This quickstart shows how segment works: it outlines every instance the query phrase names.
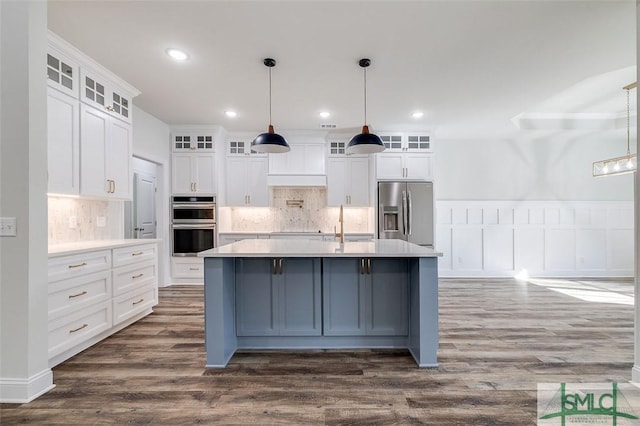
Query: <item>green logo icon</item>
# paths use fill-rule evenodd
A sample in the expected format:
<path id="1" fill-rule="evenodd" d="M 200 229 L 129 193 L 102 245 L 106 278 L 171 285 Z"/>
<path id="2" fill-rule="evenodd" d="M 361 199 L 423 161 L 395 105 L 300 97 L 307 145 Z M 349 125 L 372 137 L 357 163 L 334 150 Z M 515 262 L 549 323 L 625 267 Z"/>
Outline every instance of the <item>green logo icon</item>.
<path id="1" fill-rule="evenodd" d="M 568 424 L 607 424 L 615 426 L 626 424 L 640 425 L 640 419 L 633 410 L 631 405 L 616 383 L 596 386 L 591 386 L 583 384 L 576 384 L 569 390 L 566 383 L 561 383 L 559 387 L 548 401 L 543 411 L 539 416 L 539 420 L 546 420 L 555 419 L 559 420 L 561 426 Z M 540 403 L 542 393 L 539 386 L 538 398 Z M 540 424 L 548 424 L 541 421 Z"/>

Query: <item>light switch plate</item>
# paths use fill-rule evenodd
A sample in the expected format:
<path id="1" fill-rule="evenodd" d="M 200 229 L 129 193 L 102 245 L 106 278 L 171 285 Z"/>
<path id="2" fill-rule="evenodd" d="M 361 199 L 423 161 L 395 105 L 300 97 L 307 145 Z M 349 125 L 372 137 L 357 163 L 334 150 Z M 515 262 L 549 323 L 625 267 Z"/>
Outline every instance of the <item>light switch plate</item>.
<path id="1" fill-rule="evenodd" d="M 97 216 L 96 226 L 99 227 L 106 227 L 106 217 L 104 216 Z"/>
<path id="2" fill-rule="evenodd" d="M 73 229 L 77 228 L 78 223 L 77 222 L 77 216 L 69 216 L 69 228 Z"/>
<path id="3" fill-rule="evenodd" d="M 15 237 L 17 234 L 17 222 L 15 217 L 0 217 L 0 236 L 6 236 Z"/>

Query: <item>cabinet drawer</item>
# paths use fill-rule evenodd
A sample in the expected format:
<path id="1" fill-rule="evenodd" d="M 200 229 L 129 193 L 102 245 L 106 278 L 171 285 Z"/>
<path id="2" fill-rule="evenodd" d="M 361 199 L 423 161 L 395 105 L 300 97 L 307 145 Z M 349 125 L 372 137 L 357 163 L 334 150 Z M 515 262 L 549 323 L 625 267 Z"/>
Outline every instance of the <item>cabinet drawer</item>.
<path id="1" fill-rule="evenodd" d="M 113 292 L 114 296 L 122 294 L 144 285 L 157 283 L 157 264 L 153 261 L 148 261 L 146 262 L 138 263 L 113 269 Z"/>
<path id="2" fill-rule="evenodd" d="M 108 250 L 97 251 L 65 256 L 54 257 L 50 257 L 48 261 L 48 281 L 53 282 L 86 274 L 110 269 L 111 265 L 111 252 Z"/>
<path id="3" fill-rule="evenodd" d="M 55 319 L 98 302 L 102 302 L 111 298 L 111 275 L 109 271 L 98 272 L 66 280 L 56 282 L 49 284 L 48 307 L 48 312 L 49 320 Z"/>
<path id="4" fill-rule="evenodd" d="M 172 258 L 172 276 L 176 278 L 204 278 L 204 260 L 200 258 L 185 259 L 179 258 L 180 259 Z"/>
<path id="5" fill-rule="evenodd" d="M 157 304 L 156 291 L 156 286 L 153 284 L 149 284 L 141 288 L 119 296 L 113 299 L 114 317 L 114 326 L 125 320 Z"/>
<path id="6" fill-rule="evenodd" d="M 48 335 L 49 359 L 83 342 L 88 339 L 97 335 L 110 328 L 112 324 L 112 310 L 111 301 L 106 301 L 91 306 L 69 315 L 49 322 Z"/>
<path id="7" fill-rule="evenodd" d="M 147 244 L 143 245 L 139 245 L 128 247 L 113 249 L 113 267 L 117 267 L 148 260 L 157 261 L 157 255 L 156 244 Z"/>

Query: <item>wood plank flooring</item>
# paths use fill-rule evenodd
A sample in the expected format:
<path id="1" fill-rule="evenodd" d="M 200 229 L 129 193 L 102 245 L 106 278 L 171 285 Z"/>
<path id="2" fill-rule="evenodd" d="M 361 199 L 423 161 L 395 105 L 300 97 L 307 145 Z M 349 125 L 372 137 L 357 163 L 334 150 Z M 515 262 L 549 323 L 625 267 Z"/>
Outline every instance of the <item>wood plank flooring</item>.
<path id="1" fill-rule="evenodd" d="M 633 306 L 585 301 L 554 291 L 550 287 L 511 280 L 442 280 L 440 284 L 440 331 L 439 368 L 419 370 L 408 353 L 402 350 L 270 352 L 247 352 L 236 354 L 226 370 L 204 369 L 203 289 L 197 286 L 174 286 L 160 290 L 160 303 L 153 314 L 54 368 L 55 389 L 28 404 L 1 404 L 0 424 L 203 424 L 336 424 L 536 425 L 536 387 L 538 382 L 629 382 L 633 360 Z M 608 282 L 572 281 L 553 285 L 610 289 L 629 295 L 633 293 L 632 282 Z"/>

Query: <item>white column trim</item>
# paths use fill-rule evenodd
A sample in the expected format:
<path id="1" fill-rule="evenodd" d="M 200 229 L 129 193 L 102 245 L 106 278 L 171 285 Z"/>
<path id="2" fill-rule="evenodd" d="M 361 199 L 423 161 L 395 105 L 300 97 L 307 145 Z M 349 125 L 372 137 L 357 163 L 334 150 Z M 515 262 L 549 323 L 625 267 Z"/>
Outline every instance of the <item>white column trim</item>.
<path id="1" fill-rule="evenodd" d="M 27 403 L 32 401 L 55 387 L 53 383 L 53 374 L 52 369 L 48 368 L 26 379 L 18 378 L 0 378 L 0 402 L 5 403 Z"/>

